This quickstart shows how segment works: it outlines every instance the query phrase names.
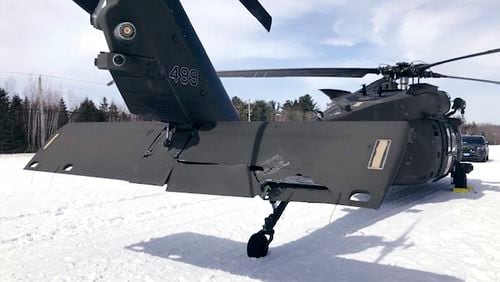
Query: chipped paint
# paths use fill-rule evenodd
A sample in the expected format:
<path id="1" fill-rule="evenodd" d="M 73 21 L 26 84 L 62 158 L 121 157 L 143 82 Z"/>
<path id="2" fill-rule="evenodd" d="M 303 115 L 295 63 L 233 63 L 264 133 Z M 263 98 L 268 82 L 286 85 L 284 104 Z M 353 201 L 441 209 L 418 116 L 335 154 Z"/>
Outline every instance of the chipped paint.
<path id="1" fill-rule="evenodd" d="M 263 169 L 263 171 L 259 171 L 258 170 L 257 175 L 261 176 L 264 175 L 271 175 L 276 173 L 283 168 L 289 166 L 290 162 L 285 161 L 283 157 L 281 155 L 277 154 L 265 161 L 260 164 L 260 165 Z"/>

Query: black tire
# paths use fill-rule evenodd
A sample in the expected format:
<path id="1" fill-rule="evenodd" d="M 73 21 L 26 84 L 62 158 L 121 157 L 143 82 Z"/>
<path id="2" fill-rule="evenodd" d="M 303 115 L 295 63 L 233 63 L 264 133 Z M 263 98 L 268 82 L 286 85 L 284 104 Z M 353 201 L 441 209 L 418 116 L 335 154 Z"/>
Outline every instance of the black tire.
<path id="1" fill-rule="evenodd" d="M 259 232 L 254 234 L 250 237 L 250 238 L 247 245 L 247 253 L 248 257 L 253 257 L 257 258 L 264 257 L 268 254 L 268 248 L 269 244 L 268 239 L 264 233 L 263 232 Z"/>
<path id="2" fill-rule="evenodd" d="M 456 166 L 456 170 L 453 175 L 453 182 L 455 186 L 455 188 L 467 188 L 467 177 L 466 173 L 463 168 L 462 169 L 459 165 L 457 168 Z"/>

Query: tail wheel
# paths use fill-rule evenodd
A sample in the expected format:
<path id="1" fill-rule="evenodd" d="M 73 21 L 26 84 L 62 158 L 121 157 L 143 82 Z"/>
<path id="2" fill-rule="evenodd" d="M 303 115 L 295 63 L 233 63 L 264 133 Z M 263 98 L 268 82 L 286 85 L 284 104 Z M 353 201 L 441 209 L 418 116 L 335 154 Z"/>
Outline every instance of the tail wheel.
<path id="1" fill-rule="evenodd" d="M 270 243 L 264 232 L 261 231 L 252 235 L 249 240 L 247 246 L 247 254 L 249 257 L 253 257 L 258 258 L 266 256 L 268 252 L 269 243 Z"/>

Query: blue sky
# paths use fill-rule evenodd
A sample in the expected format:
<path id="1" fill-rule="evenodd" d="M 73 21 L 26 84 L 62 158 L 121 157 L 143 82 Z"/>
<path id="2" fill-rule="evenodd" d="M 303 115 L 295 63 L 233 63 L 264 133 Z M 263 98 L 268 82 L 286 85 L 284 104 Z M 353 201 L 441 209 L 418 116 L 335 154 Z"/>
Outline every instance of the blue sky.
<path id="1" fill-rule="evenodd" d="M 227 69 L 273 67 L 322 67 L 345 66 L 375 67 L 381 64 L 392 64 L 396 62 L 421 60 L 429 62 L 500 47 L 500 2 L 496 0 L 401 1 L 293 0 L 260 0 L 273 16 L 274 23 L 271 33 L 267 33 L 236 0 L 183 0 L 186 9 L 216 69 Z M 0 11 L 0 34 L 4 34 L 0 45 L 0 71 L 43 73 L 100 82 L 100 85 L 50 79 L 48 83 L 69 97 L 70 103 L 77 103 L 86 96 L 99 101 L 104 95 L 120 104 L 124 104 L 116 88 L 103 85 L 112 78 L 106 72 L 97 70 L 93 65 L 93 60 L 99 51 L 108 50 L 102 34 L 89 25 L 89 16 L 69 0 L 26 0 L 4 2 Z M 224 79 L 223 82 L 229 94 L 252 100 L 259 99 L 284 101 L 309 93 L 324 108 L 329 99 L 319 92 L 318 88 L 335 88 L 355 90 L 363 83 L 373 80 L 375 76 L 368 76 L 362 79 L 333 79 L 291 78 L 281 79 Z M 468 109 L 466 117 L 468 121 L 500 123 L 497 106 L 500 100 L 500 86 L 440 79 L 426 81 L 437 85 L 453 97 L 463 97 L 467 102 Z M 435 71 L 451 75 L 468 76 L 499 80 L 500 54 L 435 67 Z M 22 93 L 27 78 L 15 75 L 17 90 Z M 0 85 L 4 84 L 8 76 L 0 73 Z"/>

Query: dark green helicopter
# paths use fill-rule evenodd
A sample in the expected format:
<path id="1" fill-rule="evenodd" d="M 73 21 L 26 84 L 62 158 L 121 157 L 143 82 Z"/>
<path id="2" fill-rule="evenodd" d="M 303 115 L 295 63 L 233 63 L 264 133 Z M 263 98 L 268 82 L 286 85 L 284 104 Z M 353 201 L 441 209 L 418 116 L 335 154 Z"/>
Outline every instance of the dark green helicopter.
<path id="1" fill-rule="evenodd" d="M 262 230 L 251 236 L 247 246 L 247 254 L 251 257 L 265 257 L 274 235 L 274 227 L 289 202 L 327 203 L 369 208 L 379 208 L 389 186 L 429 183 L 451 174 L 456 187 L 467 187 L 466 173 L 472 171 L 472 165 L 461 162 L 461 136 L 458 128 L 462 121 L 453 117 L 456 112 L 464 113 L 466 102 L 457 97 L 451 106 L 450 97 L 433 85 L 419 83 L 422 78 L 453 78 L 500 84 L 495 81 L 449 76 L 430 71 L 431 67 L 457 60 L 499 52 L 497 49 L 430 64 L 399 63 L 395 65 L 376 68 L 285 69 L 216 72 L 213 67 L 179 0 L 73 0 L 91 15 L 91 24 L 104 32 L 110 51 L 99 54 L 95 60 L 95 65 L 110 72 L 130 111 L 152 121 L 128 123 L 70 123 L 47 142 L 25 167 L 29 170 L 117 179 L 144 184 L 166 186 L 167 191 L 248 197 L 260 196 L 272 204 L 273 212 L 266 220 Z M 313 122 L 240 122 L 219 77 L 276 77 L 289 76 L 362 77 L 367 74 L 380 74 L 382 78 L 353 93 L 330 89 L 323 90 L 335 104 Z M 257 0 L 239 0 L 269 31 L 272 19 Z"/>
<path id="2" fill-rule="evenodd" d="M 500 84 L 498 81 L 446 75 L 430 71 L 431 67 L 451 62 L 500 52 L 500 48 L 454 58 L 430 64 L 422 63 L 417 64 L 402 62 L 398 63 L 394 66 L 385 66 L 377 68 L 324 68 L 266 69 L 223 71 L 218 72 L 220 77 L 268 78 L 273 77 L 330 77 L 359 78 L 369 74 L 377 74 L 383 77 L 353 93 L 347 91 L 334 89 L 320 89 L 332 100 L 332 106 L 322 113 L 319 120 L 326 121 L 408 121 L 411 130 L 409 143 L 399 171 L 394 180 L 393 185 L 405 185 L 418 184 L 437 180 L 451 173 L 457 187 L 467 187 L 465 174 L 472 170 L 472 165 L 460 163 L 461 149 L 461 135 L 458 127 L 462 124 L 462 119 L 454 116 L 458 111 L 462 116 L 465 112 L 466 103 L 463 99 L 457 98 L 451 103 L 449 94 L 439 90 L 437 86 L 419 82 L 424 78 L 449 78 L 496 84 Z"/>

